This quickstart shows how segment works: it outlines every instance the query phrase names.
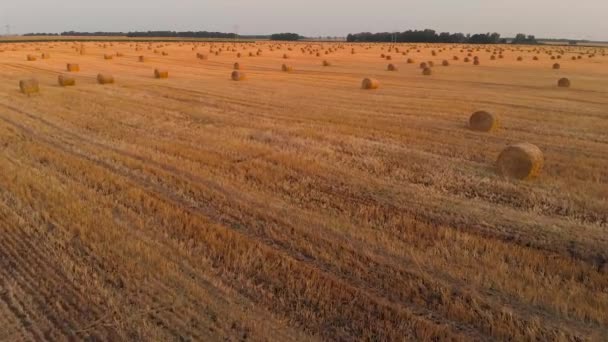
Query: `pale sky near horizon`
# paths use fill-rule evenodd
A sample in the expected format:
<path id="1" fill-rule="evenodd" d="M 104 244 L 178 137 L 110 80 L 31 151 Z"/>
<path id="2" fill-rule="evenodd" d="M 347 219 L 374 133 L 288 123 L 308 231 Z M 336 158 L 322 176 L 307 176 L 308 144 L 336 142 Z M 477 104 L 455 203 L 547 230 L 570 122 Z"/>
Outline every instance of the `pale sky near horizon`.
<path id="1" fill-rule="evenodd" d="M 138 31 L 157 30 L 234 32 L 236 24 L 240 34 L 265 34 L 281 32 L 294 32 L 307 36 L 342 36 L 348 33 L 398 31 L 429 28 L 438 31 L 473 33 L 498 32 L 504 37 L 510 37 L 520 32 L 535 35 L 540 38 L 570 38 L 608 41 L 608 0 L 418 0 L 377 0 L 373 1 L 347 0 L 309 0 L 305 1 L 267 0 L 164 0 L 0 0 L 0 33 L 5 34 L 7 24 L 11 25 L 12 33 L 79 31 Z"/>

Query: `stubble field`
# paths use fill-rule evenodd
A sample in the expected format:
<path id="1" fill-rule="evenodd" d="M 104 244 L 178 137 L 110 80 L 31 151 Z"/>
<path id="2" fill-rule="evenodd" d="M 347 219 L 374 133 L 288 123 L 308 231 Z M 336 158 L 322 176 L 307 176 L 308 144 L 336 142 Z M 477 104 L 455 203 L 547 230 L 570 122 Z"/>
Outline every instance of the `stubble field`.
<path id="1" fill-rule="evenodd" d="M 608 336 L 608 61 L 607 48 L 432 45 L 425 44 L 259 43 L 44 42 L 0 44 L 0 341 L 85 339 L 116 340 L 468 340 L 606 340 Z M 494 170 L 495 159 L 507 145 L 520 142 L 534 143 L 544 152 L 545 165 L 539 179 L 523 181 L 502 178 Z M 501 128 L 487 134 L 466 127 L 471 113 L 481 109 L 500 116 Z M 29 96 L 19 92 L 19 80 L 37 78 L 41 91 Z M 61 87 L 56 83 L 59 74 L 70 74 L 77 81 L 75 87 Z M 236 82 L 230 79 L 235 61 L 239 63 L 248 80 Z M 381 83 L 377 90 L 360 89 L 364 77 L 373 77 Z M 98 73 L 114 75 L 115 84 L 97 85 Z M 433 61 L 432 76 L 423 76 L 419 63 Z M 169 79 L 154 79 L 155 67 L 169 71 Z M 570 78 L 571 88 L 557 88 L 558 78 Z M 78 63 L 80 72 L 66 72 L 66 63 Z M 282 63 L 294 68 L 292 72 L 281 72 Z M 389 62 L 399 71 L 386 71 Z M 28 53 L 39 58 L 27 62 Z M 471 62 L 478 55 L 480 66 Z"/>

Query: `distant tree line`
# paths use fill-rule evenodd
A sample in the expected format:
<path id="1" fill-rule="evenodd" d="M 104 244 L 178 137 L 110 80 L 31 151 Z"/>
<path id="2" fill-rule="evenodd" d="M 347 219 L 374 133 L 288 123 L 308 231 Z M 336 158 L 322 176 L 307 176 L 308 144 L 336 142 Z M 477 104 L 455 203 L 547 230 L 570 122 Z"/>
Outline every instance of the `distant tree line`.
<path id="1" fill-rule="evenodd" d="M 275 34 L 272 34 L 270 37 L 271 40 L 286 41 L 296 41 L 302 39 L 303 37 L 298 34 L 294 33 L 279 33 Z"/>
<path id="2" fill-rule="evenodd" d="M 500 34 L 496 33 L 474 34 L 453 33 L 445 32 L 438 33 L 434 30 L 428 29 L 423 30 L 410 30 L 402 32 L 390 32 L 374 33 L 366 32 L 354 34 L 350 34 L 346 37 L 348 42 L 390 42 L 427 43 L 446 43 L 479 44 L 492 44 L 507 43 L 507 39 L 501 38 Z M 512 43 L 517 44 L 537 44 L 534 36 L 527 36 L 523 34 L 519 34 L 513 39 Z"/>

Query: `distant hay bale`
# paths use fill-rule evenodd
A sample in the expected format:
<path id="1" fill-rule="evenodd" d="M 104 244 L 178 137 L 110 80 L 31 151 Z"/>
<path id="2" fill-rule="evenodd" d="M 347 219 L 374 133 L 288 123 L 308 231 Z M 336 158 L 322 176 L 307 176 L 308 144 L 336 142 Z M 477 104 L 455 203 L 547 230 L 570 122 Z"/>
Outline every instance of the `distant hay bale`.
<path id="1" fill-rule="evenodd" d="M 36 56 L 32 55 L 27 55 L 26 58 L 27 61 L 35 61 L 37 60 Z"/>
<path id="2" fill-rule="evenodd" d="M 553 69 L 557 69 L 556 70 L 561 68 L 560 64 L 558 63 L 554 63 L 552 67 Z"/>
<path id="3" fill-rule="evenodd" d="M 70 72 L 78 72 L 80 71 L 79 64 L 69 63 L 68 63 L 66 67 L 67 71 Z"/>
<path id="4" fill-rule="evenodd" d="M 206 55 L 202 53 L 197 53 L 197 58 L 203 60 L 204 60 L 208 59 L 207 55 Z"/>
<path id="5" fill-rule="evenodd" d="M 139 56 L 138 59 L 139 62 L 144 62 L 146 61 L 146 57 L 142 55 L 143 56 Z"/>
<path id="6" fill-rule="evenodd" d="M 113 59 L 113 55 L 109 54 L 104 54 L 104 58 L 105 60 L 109 60 Z"/>
<path id="7" fill-rule="evenodd" d="M 389 71 L 398 71 L 397 65 L 396 67 L 395 65 L 391 63 L 392 64 L 388 64 L 387 69 Z"/>
<path id="8" fill-rule="evenodd" d="M 488 112 L 484 111 L 478 111 L 473 113 L 470 117 L 469 122 L 469 126 L 471 130 L 485 132 L 489 132 L 494 130 L 499 127 L 499 122 L 498 117 Z"/>
<path id="9" fill-rule="evenodd" d="M 421 68 L 419 69 L 424 69 L 428 67 L 427 63 L 425 62 L 421 62 L 419 66 Z"/>
<path id="10" fill-rule="evenodd" d="M 453 56 L 453 60 L 456 61 L 460 60 L 459 59 L 459 57 L 457 56 Z"/>
<path id="11" fill-rule="evenodd" d="M 331 66 L 331 63 L 329 61 L 325 60 L 324 60 L 322 64 L 322 65 L 326 67 Z"/>
<path id="12" fill-rule="evenodd" d="M 98 74 L 97 77 L 97 82 L 100 84 L 113 84 L 115 81 L 113 76 L 112 75 L 102 74 Z"/>
<path id="13" fill-rule="evenodd" d="M 283 64 L 282 67 L 282 71 L 285 72 L 291 72 L 293 71 L 293 67 L 291 66 L 289 66 L 285 64 Z"/>
<path id="14" fill-rule="evenodd" d="M 412 58 L 408 58 L 407 60 L 407 64 L 412 64 L 416 62 L 412 59 Z"/>
<path id="15" fill-rule="evenodd" d="M 534 56 L 533 59 L 534 61 L 538 61 L 539 59 L 539 57 L 538 56 Z M 554 59 L 554 57 L 551 58 Z"/>
<path id="16" fill-rule="evenodd" d="M 473 62 L 474 65 L 480 65 L 480 63 L 479 59 L 475 59 Z"/>
<path id="17" fill-rule="evenodd" d="M 154 69 L 154 77 L 158 79 L 167 79 L 169 76 L 169 74 L 167 70 Z"/>
<path id="18" fill-rule="evenodd" d="M 50 59 L 50 54 L 48 53 L 42 53 L 41 55 L 41 59 Z"/>
<path id="19" fill-rule="evenodd" d="M 519 143 L 507 147 L 507 148 L 500 153 L 496 163 L 497 173 L 504 177 L 513 178 L 521 180 L 533 179 L 539 176 L 542 170 L 544 163 L 544 157 L 542 151 L 535 145 L 528 143 Z"/>
<path id="20" fill-rule="evenodd" d="M 493 55 L 489 58 L 492 60 L 496 60 L 496 55 Z"/>
<path id="21" fill-rule="evenodd" d="M 571 85 L 570 80 L 567 78 L 560 78 L 558 81 L 558 87 L 562 87 L 569 88 Z"/>
<path id="22" fill-rule="evenodd" d="M 125 55 L 122 53 L 116 53 L 116 55 L 115 53 L 116 57 L 122 57 Z"/>
<path id="23" fill-rule="evenodd" d="M 241 71 L 236 70 L 234 71 L 233 71 L 231 75 L 231 79 L 234 81 L 243 81 L 247 79 L 246 74 Z"/>
<path id="24" fill-rule="evenodd" d="M 369 89 L 367 90 L 374 89 L 378 89 L 380 84 L 378 80 L 369 78 L 365 78 L 362 82 L 362 89 Z"/>
<path id="25" fill-rule="evenodd" d="M 233 70 L 240 70 L 245 69 L 240 65 L 241 64 L 237 62 L 233 64 Z"/>
<path id="26" fill-rule="evenodd" d="M 426 76 L 432 75 L 432 69 L 428 67 L 427 67 L 423 69 L 422 73 L 425 77 Z"/>
<path id="27" fill-rule="evenodd" d="M 162 56 L 167 56 L 170 54 L 168 52 L 164 51 L 162 52 Z"/>
<path id="28" fill-rule="evenodd" d="M 463 61 L 466 63 L 470 62 L 470 59 L 467 57 L 465 57 Z"/>
<path id="29" fill-rule="evenodd" d="M 38 80 L 34 79 L 30 79 L 26 80 L 21 80 L 19 83 L 20 91 L 24 94 L 28 95 L 39 92 L 39 84 Z"/>
<path id="30" fill-rule="evenodd" d="M 284 54 L 283 57 L 283 59 L 289 59 L 289 56 L 286 54 Z"/>
<path id="31" fill-rule="evenodd" d="M 447 60 L 443 60 L 442 62 L 442 66 L 449 66 L 449 61 Z"/>
<path id="32" fill-rule="evenodd" d="M 517 56 L 517 61 L 523 61 L 523 57 L 519 56 L 518 58 Z"/>
<path id="33" fill-rule="evenodd" d="M 387 55 L 386 58 L 386 60 L 392 60 L 392 56 L 391 55 Z"/>
<path id="34" fill-rule="evenodd" d="M 58 83 L 59 85 L 64 87 L 67 86 L 74 86 L 76 82 L 74 77 L 65 75 L 59 75 L 58 78 Z"/>

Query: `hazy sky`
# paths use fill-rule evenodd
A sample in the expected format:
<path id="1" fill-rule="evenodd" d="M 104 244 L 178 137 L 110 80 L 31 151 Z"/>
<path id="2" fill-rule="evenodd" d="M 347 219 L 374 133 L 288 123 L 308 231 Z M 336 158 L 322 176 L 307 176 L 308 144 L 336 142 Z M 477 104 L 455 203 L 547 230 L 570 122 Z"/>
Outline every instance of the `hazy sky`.
<path id="1" fill-rule="evenodd" d="M 388 31 L 430 28 L 440 31 L 471 33 L 498 32 L 505 36 L 511 36 L 519 32 L 545 37 L 574 38 L 601 40 L 608 40 L 608 0 L 385 0 L 223 0 L 93 0 L 0 0 L 0 32 L 4 33 L 6 23 L 11 25 L 13 33 L 79 31 L 182 30 L 200 30 L 233 32 L 236 24 L 240 34 L 263 34 L 288 31 L 310 36 L 330 36 L 366 31 Z"/>

